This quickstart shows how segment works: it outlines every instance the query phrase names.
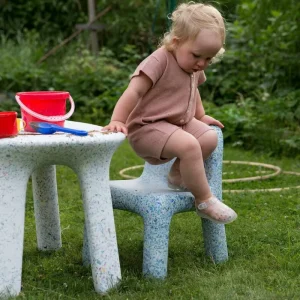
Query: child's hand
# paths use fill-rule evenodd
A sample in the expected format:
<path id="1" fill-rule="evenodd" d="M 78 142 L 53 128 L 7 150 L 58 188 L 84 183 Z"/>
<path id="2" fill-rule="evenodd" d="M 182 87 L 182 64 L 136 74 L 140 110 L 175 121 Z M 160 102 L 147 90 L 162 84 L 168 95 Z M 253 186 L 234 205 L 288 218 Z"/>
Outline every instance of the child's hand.
<path id="1" fill-rule="evenodd" d="M 199 120 L 208 125 L 215 125 L 219 127 L 220 128 L 224 128 L 224 125 L 219 121 L 208 115 L 205 115 Z"/>
<path id="2" fill-rule="evenodd" d="M 119 132 L 123 132 L 126 136 L 128 133 L 128 131 L 126 126 L 123 122 L 117 121 L 111 121 L 110 123 L 102 128 L 102 131 Z"/>

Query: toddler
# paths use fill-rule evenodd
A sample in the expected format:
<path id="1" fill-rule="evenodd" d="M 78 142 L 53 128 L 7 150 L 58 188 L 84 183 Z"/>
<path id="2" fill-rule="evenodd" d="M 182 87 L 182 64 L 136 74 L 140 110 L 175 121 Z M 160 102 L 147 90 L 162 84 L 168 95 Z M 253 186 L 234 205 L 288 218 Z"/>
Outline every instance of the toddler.
<path id="1" fill-rule="evenodd" d="M 116 104 L 110 123 L 102 129 L 106 130 L 125 133 L 128 137 L 131 146 L 138 155 L 151 164 L 162 164 L 176 157 L 168 176 L 169 186 L 188 189 L 194 196 L 196 211 L 199 216 L 215 222 L 224 224 L 232 222 L 237 218 L 237 214 L 230 208 L 217 199 L 211 192 L 207 180 L 204 167 L 204 161 L 213 151 L 217 145 L 217 133 L 208 125 L 216 125 L 221 128 L 225 127 L 221 122 L 205 114 L 198 88 L 206 79 L 204 70 L 224 52 L 225 32 L 224 20 L 218 10 L 210 5 L 191 2 L 178 6 L 171 16 L 172 24 L 170 31 L 166 33 L 159 48 L 144 60 L 137 68 L 131 77 L 129 85 Z"/>

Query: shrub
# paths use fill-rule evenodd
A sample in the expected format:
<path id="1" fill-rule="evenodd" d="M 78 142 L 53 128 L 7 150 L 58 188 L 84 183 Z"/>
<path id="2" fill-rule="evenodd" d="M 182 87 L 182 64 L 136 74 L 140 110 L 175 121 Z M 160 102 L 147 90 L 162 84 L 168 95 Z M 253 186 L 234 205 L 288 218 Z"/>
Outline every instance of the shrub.
<path id="1" fill-rule="evenodd" d="M 42 88 L 46 88 L 48 80 L 48 74 L 47 69 L 39 67 L 36 62 L 43 53 L 43 44 L 39 42 L 38 35 L 33 32 L 26 32 L 26 35 L 18 35 L 15 42 L 2 36 L 1 35 L 0 56 L 0 91 L 12 91 L 33 90 Z"/>
<path id="2" fill-rule="evenodd" d="M 288 93 L 279 98 L 271 98 L 263 102 L 255 103 L 251 98 L 245 99 L 241 98 L 237 103 L 231 103 L 218 107 L 211 103 L 205 103 L 207 113 L 222 121 L 225 126 L 224 131 L 224 137 L 225 143 L 229 143 L 246 149 L 253 149 L 274 155 L 300 156 L 300 90 L 295 91 Z"/>
<path id="3" fill-rule="evenodd" d="M 71 34 L 74 29 L 76 23 L 84 22 L 85 14 L 83 7 L 86 7 L 86 1 L 79 1 L 67 0 L 63 1 L 57 0 L 31 0 L 29 1 L 23 0 L 17 1 L 0 1 L 0 12 L 1 16 L 0 21 L 0 34 L 8 36 L 10 38 L 14 39 L 17 34 L 24 33 L 24 31 L 34 31 L 38 32 L 43 38 L 43 40 L 55 45 L 58 41 Z"/>
<path id="4" fill-rule="evenodd" d="M 213 101 L 219 105 L 226 103 L 234 103 L 238 98 L 242 97 L 246 98 L 250 97 L 258 101 L 264 100 L 269 94 L 279 95 L 284 88 L 291 91 L 300 88 L 300 75 L 299 71 L 300 67 L 299 50 L 300 43 L 299 39 L 300 27 L 298 20 L 300 16 L 300 3 L 292 0 L 288 1 L 245 1 L 236 7 L 237 18 L 233 23 L 228 23 L 228 35 L 225 55 L 223 60 L 207 71 L 207 76 L 209 79 L 203 92 L 205 98 Z"/>
<path id="5" fill-rule="evenodd" d="M 0 91 L 6 92 L 12 101 L 1 101 L 1 110 L 19 110 L 14 99 L 15 93 L 21 91 L 46 90 L 68 90 L 74 99 L 76 106 L 76 111 L 71 119 L 84 121 L 99 124 L 103 124 L 108 122 L 116 102 L 124 91 L 129 81 L 129 75 L 134 71 L 136 64 L 142 60 L 144 56 L 138 55 L 134 46 L 126 45 L 122 51 L 122 62 L 117 60 L 115 54 L 109 49 L 103 48 L 96 57 L 78 43 L 74 44 L 62 55 L 51 57 L 41 64 L 36 64 L 41 54 L 41 46 L 36 42 L 32 42 L 32 33 L 17 43 L 3 39 L 0 51 L 0 62 L 3 66 L 0 70 Z"/>
<path id="6" fill-rule="evenodd" d="M 76 112 L 73 118 L 99 124 L 107 123 L 109 120 L 116 102 L 119 98 L 129 83 L 129 76 L 134 70 L 138 61 L 142 60 L 142 56 L 138 55 L 134 47 L 127 45 L 122 52 L 122 62 L 115 59 L 115 55 L 110 49 L 102 48 L 97 58 L 88 51 L 79 46 L 75 54 L 65 57 L 61 63 L 56 76 L 52 82 L 52 87 L 57 90 L 69 90 L 76 101 Z"/>

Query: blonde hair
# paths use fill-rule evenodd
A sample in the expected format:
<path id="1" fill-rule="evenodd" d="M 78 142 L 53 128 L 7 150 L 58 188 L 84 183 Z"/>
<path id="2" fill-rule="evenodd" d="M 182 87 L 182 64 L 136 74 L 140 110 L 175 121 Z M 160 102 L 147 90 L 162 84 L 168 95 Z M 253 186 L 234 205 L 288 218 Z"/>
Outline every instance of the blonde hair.
<path id="1" fill-rule="evenodd" d="M 168 18 L 172 20 L 170 31 L 166 32 L 163 38 L 160 43 L 160 46 L 164 46 L 169 51 L 173 51 L 174 47 L 173 38 L 175 37 L 179 39 L 180 43 L 183 43 L 188 40 L 194 40 L 202 29 L 210 29 L 220 34 L 222 40 L 222 44 L 225 44 L 226 33 L 225 28 L 224 20 L 220 12 L 216 8 L 211 5 L 201 3 L 190 2 L 186 3 L 180 4 L 174 12 Z M 226 50 L 222 47 L 216 56 L 213 60 L 213 63 L 220 59 L 221 56 Z"/>

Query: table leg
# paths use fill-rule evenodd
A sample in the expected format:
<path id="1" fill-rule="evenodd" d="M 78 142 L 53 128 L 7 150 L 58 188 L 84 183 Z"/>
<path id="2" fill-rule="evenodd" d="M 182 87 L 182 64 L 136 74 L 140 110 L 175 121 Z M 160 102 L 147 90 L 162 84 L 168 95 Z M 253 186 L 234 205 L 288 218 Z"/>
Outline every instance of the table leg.
<path id="1" fill-rule="evenodd" d="M 60 225 L 59 210 L 56 177 L 56 166 L 48 166 L 46 167 L 41 167 L 35 170 L 32 175 L 32 182 L 36 227 L 38 249 L 43 250 L 56 250 L 62 247 Z"/>
<path id="2" fill-rule="evenodd" d="M 83 265 L 87 267 L 88 266 L 90 266 L 90 252 L 88 244 L 87 235 L 86 223 L 85 225 L 84 223 L 84 229 L 83 242 L 82 257 Z"/>
<path id="3" fill-rule="evenodd" d="M 2 170 L 0 165 L 0 249 L 0 298 L 12 295 L 19 295 L 21 288 L 22 261 L 23 253 L 24 225 L 25 211 L 26 191 L 28 179 L 28 176 L 22 176 L 19 171 L 13 172 L 7 168 Z M 9 174 L 5 173 L 8 169 Z M 16 170 L 19 168 L 11 168 Z"/>
<path id="4" fill-rule="evenodd" d="M 108 170 L 107 162 L 96 161 L 79 169 L 78 173 L 83 199 L 85 216 L 86 232 L 90 258 L 95 290 L 99 293 L 104 293 L 109 289 L 115 286 L 121 278 L 119 258 L 117 244 L 111 197 L 110 192 Z"/>

